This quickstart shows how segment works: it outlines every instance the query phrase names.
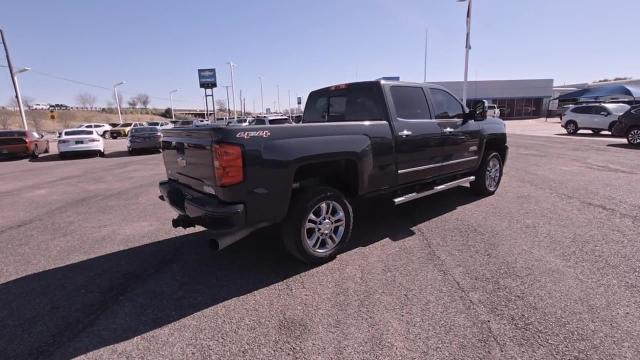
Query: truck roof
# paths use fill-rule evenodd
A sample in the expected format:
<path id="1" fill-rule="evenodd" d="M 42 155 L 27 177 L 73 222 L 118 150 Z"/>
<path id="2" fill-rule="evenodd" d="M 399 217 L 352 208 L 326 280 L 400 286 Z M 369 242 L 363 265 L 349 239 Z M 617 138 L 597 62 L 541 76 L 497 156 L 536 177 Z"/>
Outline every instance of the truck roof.
<path id="1" fill-rule="evenodd" d="M 445 90 L 451 92 L 443 86 L 431 83 L 413 82 L 404 81 L 386 80 L 371 80 L 369 81 L 365 81 L 351 82 L 333 85 L 321 88 L 314 91 L 325 90 L 332 90 L 347 87 L 351 85 L 358 84 L 364 85 L 369 84 L 385 84 L 400 85 L 423 86 L 427 86 L 431 87 Z"/>

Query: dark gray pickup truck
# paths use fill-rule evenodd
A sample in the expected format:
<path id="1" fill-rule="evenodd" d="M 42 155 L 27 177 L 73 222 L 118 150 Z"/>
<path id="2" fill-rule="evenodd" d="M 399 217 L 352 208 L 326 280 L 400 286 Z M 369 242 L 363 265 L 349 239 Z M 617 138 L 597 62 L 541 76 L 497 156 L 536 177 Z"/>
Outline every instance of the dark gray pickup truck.
<path id="1" fill-rule="evenodd" d="M 180 213 L 173 221 L 173 227 L 203 226 L 211 231 L 217 247 L 221 248 L 260 228 L 280 223 L 285 248 L 298 259 L 312 264 L 331 260 L 350 238 L 353 222 L 352 200 L 359 197 L 381 195 L 391 196 L 396 205 L 467 183 L 475 194 L 491 195 L 498 189 L 508 151 L 505 126 L 501 119 L 486 117 L 486 102 L 481 102 L 470 111 L 447 90 L 436 85 L 389 81 L 369 81 L 338 85 L 316 90 L 309 95 L 301 124 L 266 126 L 216 126 L 201 128 L 176 128 L 163 131 L 163 155 L 168 180 L 159 183 L 161 198 Z"/>

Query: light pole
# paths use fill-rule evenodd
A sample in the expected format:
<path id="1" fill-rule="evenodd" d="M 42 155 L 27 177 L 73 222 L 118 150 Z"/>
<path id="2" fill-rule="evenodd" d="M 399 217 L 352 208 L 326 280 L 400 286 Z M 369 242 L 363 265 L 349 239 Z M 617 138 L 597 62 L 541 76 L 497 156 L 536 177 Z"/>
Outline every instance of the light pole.
<path id="1" fill-rule="evenodd" d="M 428 28 L 426 28 L 425 35 L 425 44 L 424 63 L 424 73 L 423 82 L 426 83 L 427 79 L 427 66 L 428 46 Z"/>
<path id="2" fill-rule="evenodd" d="M 260 82 L 260 86 L 261 104 L 261 114 L 264 114 L 264 107 L 263 90 L 263 78 L 262 76 L 258 76 Z"/>
<path id="3" fill-rule="evenodd" d="M 17 95 L 17 100 L 20 113 L 24 129 L 27 130 L 28 128 L 26 117 L 19 87 L 19 84 L 17 76 L 18 74 L 26 72 L 32 69 L 28 67 L 23 68 L 19 69 L 13 74 L 13 80 L 15 88 L 15 91 Z"/>
<path id="4" fill-rule="evenodd" d="M 120 124 L 124 123 L 123 122 L 121 112 L 121 107 L 118 95 L 117 88 L 119 86 L 126 84 L 125 80 L 120 82 L 113 85 L 114 95 L 116 101 L 119 119 Z"/>
<path id="5" fill-rule="evenodd" d="M 236 108 L 235 98 L 234 83 L 234 67 L 238 66 L 237 65 L 230 61 L 228 63 L 230 67 L 231 77 L 231 87 L 232 91 L 233 107 L 234 119 L 237 119 Z"/>
<path id="6" fill-rule="evenodd" d="M 224 86 L 226 90 L 227 98 L 227 120 L 230 116 L 230 111 L 229 94 L 229 90 L 230 86 Z"/>
<path id="7" fill-rule="evenodd" d="M 4 47 L 6 56 L 7 64 L 13 84 L 17 102 L 23 124 L 24 129 L 27 130 L 28 128 L 26 117 L 19 88 L 17 77 L 16 74 L 24 72 L 30 70 L 30 68 L 24 68 L 20 69 L 16 72 L 14 72 L 12 63 L 10 57 L 8 46 L 5 38 L 2 29 L 0 29 L 0 38 Z"/>
<path id="8" fill-rule="evenodd" d="M 466 19 L 466 33 L 465 56 L 465 69 L 464 73 L 463 94 L 463 103 L 466 107 L 467 95 L 468 71 L 469 57 L 469 53 L 471 49 L 470 37 L 471 31 L 472 2 L 472 0 L 458 0 L 458 2 L 466 2 L 468 3 Z"/>
<path id="9" fill-rule="evenodd" d="M 173 93 L 178 92 L 178 89 L 174 89 L 169 92 L 170 100 L 170 105 L 171 111 L 172 121 L 175 121 L 174 110 L 172 97 L 173 95 Z"/>
<path id="10" fill-rule="evenodd" d="M 289 120 L 292 121 L 291 110 L 291 97 L 290 90 L 288 90 L 288 110 Z"/>
<path id="11" fill-rule="evenodd" d="M 277 85 L 277 110 L 278 108 L 277 112 L 280 113 L 281 113 L 280 98 L 279 89 L 279 85 Z"/>

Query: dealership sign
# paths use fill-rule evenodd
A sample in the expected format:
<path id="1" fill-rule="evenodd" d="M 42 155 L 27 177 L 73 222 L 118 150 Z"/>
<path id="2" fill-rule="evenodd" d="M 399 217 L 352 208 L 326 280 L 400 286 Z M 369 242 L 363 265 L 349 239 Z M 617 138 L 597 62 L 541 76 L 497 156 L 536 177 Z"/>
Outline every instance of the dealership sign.
<path id="1" fill-rule="evenodd" d="M 216 72 L 215 68 L 211 69 L 198 69 L 198 73 L 199 81 L 200 88 L 211 89 L 216 88 L 217 86 Z"/>

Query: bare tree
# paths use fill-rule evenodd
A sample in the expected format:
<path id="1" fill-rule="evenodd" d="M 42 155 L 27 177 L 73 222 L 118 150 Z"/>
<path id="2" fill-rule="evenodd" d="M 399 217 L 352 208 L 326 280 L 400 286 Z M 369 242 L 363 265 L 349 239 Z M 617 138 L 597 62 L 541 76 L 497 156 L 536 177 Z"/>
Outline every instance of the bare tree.
<path id="1" fill-rule="evenodd" d="M 129 99 L 127 103 L 129 107 L 133 109 L 137 108 L 138 104 L 138 100 L 137 97 L 133 97 Z"/>
<path id="2" fill-rule="evenodd" d="M 148 94 L 143 93 L 139 93 L 135 98 L 136 98 L 138 103 L 145 109 L 148 109 L 150 102 L 150 98 Z"/>
<path id="3" fill-rule="evenodd" d="M 228 112 L 226 101 L 223 99 L 217 99 L 215 102 L 216 106 L 218 111 L 226 113 Z"/>
<path id="4" fill-rule="evenodd" d="M 34 102 L 34 101 L 33 97 L 27 96 L 22 96 L 22 101 L 23 105 L 27 110 Z M 9 107 L 16 111 L 18 110 L 18 105 L 17 98 L 15 97 L 11 97 L 7 103 Z"/>
<path id="5" fill-rule="evenodd" d="M 88 109 L 93 109 L 97 101 L 97 100 L 96 96 L 87 92 L 77 94 L 76 99 L 77 103 L 83 108 Z"/>
<path id="6" fill-rule="evenodd" d="M 0 113 L 0 125 L 2 128 L 3 129 L 9 129 L 10 119 L 8 114 L 7 114 L 3 111 L 4 112 Z"/>

